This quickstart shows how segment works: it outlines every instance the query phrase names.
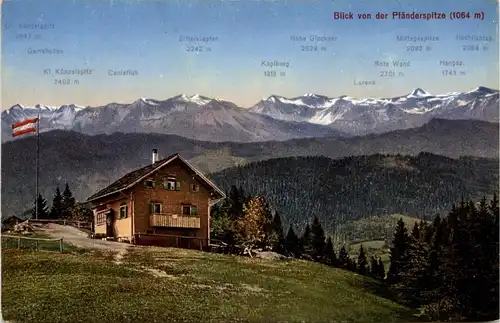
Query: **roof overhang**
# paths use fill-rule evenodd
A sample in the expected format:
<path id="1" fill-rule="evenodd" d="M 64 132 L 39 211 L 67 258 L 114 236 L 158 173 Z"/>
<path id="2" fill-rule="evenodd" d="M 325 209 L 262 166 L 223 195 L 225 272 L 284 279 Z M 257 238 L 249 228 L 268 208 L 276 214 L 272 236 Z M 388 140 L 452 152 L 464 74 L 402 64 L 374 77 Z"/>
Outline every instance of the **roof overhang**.
<path id="1" fill-rule="evenodd" d="M 175 155 L 158 166 L 148 173 L 142 176 L 127 186 L 122 188 L 100 196 L 96 197 L 92 199 L 89 199 L 85 202 L 90 202 L 101 199 L 114 194 L 119 193 L 132 187 L 136 185 L 146 178 L 150 176 L 155 172 L 167 165 L 176 159 L 180 159 L 184 163 L 195 173 L 201 178 L 212 188 L 220 195 L 220 200 L 226 197 L 225 193 L 221 190 L 211 181 L 191 164 L 186 160 L 179 155 Z"/>

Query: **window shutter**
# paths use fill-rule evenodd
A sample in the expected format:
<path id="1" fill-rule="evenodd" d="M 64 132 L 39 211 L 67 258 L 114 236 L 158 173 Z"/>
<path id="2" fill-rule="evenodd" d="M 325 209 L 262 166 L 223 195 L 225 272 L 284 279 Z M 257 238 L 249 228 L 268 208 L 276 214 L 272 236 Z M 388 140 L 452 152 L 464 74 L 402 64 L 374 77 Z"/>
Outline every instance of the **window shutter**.
<path id="1" fill-rule="evenodd" d="M 163 187 L 164 189 L 168 190 L 168 180 L 164 179 L 163 182 Z"/>
<path id="2" fill-rule="evenodd" d="M 175 190 L 178 191 L 180 191 L 180 182 L 176 182 L 175 186 Z"/>
<path id="3" fill-rule="evenodd" d="M 156 181 L 154 178 L 152 181 L 152 186 L 154 189 L 156 182 Z"/>
<path id="4" fill-rule="evenodd" d="M 196 206 L 191 206 L 191 215 L 194 216 L 198 215 L 197 208 Z"/>
<path id="5" fill-rule="evenodd" d="M 153 203 L 149 203 L 149 206 L 150 214 L 153 214 L 154 212 L 154 204 Z"/>

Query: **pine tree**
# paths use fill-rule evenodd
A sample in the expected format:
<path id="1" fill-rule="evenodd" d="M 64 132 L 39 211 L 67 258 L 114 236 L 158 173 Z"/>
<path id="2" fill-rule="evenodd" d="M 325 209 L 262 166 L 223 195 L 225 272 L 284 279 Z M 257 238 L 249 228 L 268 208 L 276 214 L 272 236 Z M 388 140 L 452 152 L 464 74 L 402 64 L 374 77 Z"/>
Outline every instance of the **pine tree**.
<path id="1" fill-rule="evenodd" d="M 355 272 L 357 271 L 357 265 L 355 259 L 353 259 L 349 257 L 348 256 L 347 263 L 347 270 Z"/>
<path id="2" fill-rule="evenodd" d="M 412 234 L 409 238 L 407 246 L 401 258 L 400 277 L 400 281 L 396 287 L 400 289 L 400 296 L 404 299 L 406 304 L 411 307 L 416 307 L 424 301 L 425 288 L 427 288 L 429 278 L 427 274 L 427 269 L 429 268 L 428 259 L 428 249 L 425 243 Z"/>
<path id="3" fill-rule="evenodd" d="M 338 263 L 339 267 L 344 269 L 348 269 L 349 263 L 349 259 L 347 251 L 345 245 L 343 245 L 340 250 L 339 252 L 339 256 Z"/>
<path id="4" fill-rule="evenodd" d="M 71 218 L 72 210 L 76 203 L 68 184 L 69 183 L 66 183 L 65 188 L 62 194 L 62 217 L 65 219 L 69 219 Z"/>
<path id="5" fill-rule="evenodd" d="M 336 254 L 335 253 L 331 237 L 328 237 L 323 252 L 323 263 L 329 266 L 336 266 L 337 264 Z"/>
<path id="6" fill-rule="evenodd" d="M 402 260 L 403 255 L 406 250 L 408 242 L 408 234 L 403 221 L 401 217 L 397 224 L 392 243 L 392 247 L 390 250 L 390 264 L 389 271 L 387 275 L 387 280 L 389 284 L 396 284 L 400 282 L 400 271 L 403 265 L 402 263 L 403 259 Z"/>
<path id="7" fill-rule="evenodd" d="M 357 265 L 357 269 L 358 273 L 362 275 L 366 275 L 367 274 L 367 270 L 366 265 L 367 267 L 367 261 L 365 253 L 363 247 L 363 246 L 361 243 L 359 250 Z"/>
<path id="8" fill-rule="evenodd" d="M 285 252 L 285 240 L 283 228 L 280 216 L 279 216 L 278 212 L 275 212 L 275 214 L 273 218 L 272 226 L 272 230 L 274 237 L 273 251 L 282 254 L 286 253 Z"/>
<path id="9" fill-rule="evenodd" d="M 315 216 L 311 228 L 311 232 L 312 254 L 312 259 L 318 262 L 322 262 L 325 248 L 325 234 L 320 222 L 318 218 Z"/>
<path id="10" fill-rule="evenodd" d="M 376 279 L 378 279 L 378 272 L 379 268 L 378 267 L 378 263 L 375 257 L 372 255 L 370 259 L 370 266 L 369 270 L 370 276 Z"/>
<path id="11" fill-rule="evenodd" d="M 380 280 L 384 280 L 386 275 L 385 268 L 385 267 L 380 257 L 379 256 L 378 263 L 378 277 Z"/>
<path id="12" fill-rule="evenodd" d="M 288 256 L 292 256 L 298 258 L 300 258 L 301 254 L 300 253 L 300 244 L 298 236 L 295 233 L 291 224 L 285 238 L 285 246 L 286 252 Z"/>
<path id="13" fill-rule="evenodd" d="M 497 217 L 499 214 L 499 203 L 498 196 L 495 192 L 489 206 L 489 210 L 493 217 Z"/>
<path id="14" fill-rule="evenodd" d="M 244 197 L 240 196 L 240 192 L 237 187 L 233 185 L 230 189 L 228 197 L 229 198 L 228 205 L 228 212 L 231 217 L 232 220 L 235 221 L 241 217 L 243 213 L 244 201 Z"/>
<path id="15" fill-rule="evenodd" d="M 302 257 L 304 259 L 312 260 L 313 254 L 313 247 L 312 243 L 311 230 L 309 224 L 307 224 L 303 234 L 300 240 L 300 245 Z"/>
<path id="16" fill-rule="evenodd" d="M 53 219 L 62 219 L 63 217 L 63 210 L 64 212 L 63 205 L 63 198 L 60 191 L 59 187 L 57 187 L 56 190 L 55 194 L 53 198 L 52 205 L 50 212 L 50 218 Z"/>
<path id="17" fill-rule="evenodd" d="M 421 233 L 418 222 L 415 222 L 412 232 L 412 235 L 415 239 L 420 240 L 421 236 Z"/>
<path id="18" fill-rule="evenodd" d="M 35 201 L 35 205 L 32 210 L 31 215 L 32 219 L 36 219 L 36 205 L 38 205 L 38 219 L 47 219 L 49 218 L 49 214 L 46 201 L 42 196 L 40 193 L 38 197 Z"/>

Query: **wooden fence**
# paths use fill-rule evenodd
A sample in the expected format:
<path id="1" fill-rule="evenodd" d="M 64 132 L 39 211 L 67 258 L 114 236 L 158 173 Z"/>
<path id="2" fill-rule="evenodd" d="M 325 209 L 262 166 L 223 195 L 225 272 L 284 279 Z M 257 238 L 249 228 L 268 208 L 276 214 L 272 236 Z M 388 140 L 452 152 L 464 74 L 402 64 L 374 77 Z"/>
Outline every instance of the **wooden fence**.
<path id="1" fill-rule="evenodd" d="M 44 238 L 27 237 L 12 235 L 7 235 L 1 234 L 2 244 L 2 248 L 10 248 L 25 249 L 29 249 L 37 251 L 57 251 L 62 253 L 64 251 L 63 244 L 63 237 L 54 239 Z"/>

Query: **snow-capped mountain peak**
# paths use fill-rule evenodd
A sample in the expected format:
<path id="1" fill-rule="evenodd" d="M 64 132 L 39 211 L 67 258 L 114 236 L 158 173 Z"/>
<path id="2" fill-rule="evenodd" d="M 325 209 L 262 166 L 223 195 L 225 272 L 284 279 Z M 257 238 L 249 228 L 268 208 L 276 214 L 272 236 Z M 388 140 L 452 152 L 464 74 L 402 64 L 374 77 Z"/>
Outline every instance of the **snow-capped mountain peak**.
<path id="1" fill-rule="evenodd" d="M 142 97 L 140 99 L 135 102 L 142 103 L 152 106 L 158 105 L 158 103 L 154 100 Z"/>
<path id="2" fill-rule="evenodd" d="M 212 100 L 213 99 L 209 98 L 196 94 L 192 95 L 182 94 L 181 96 L 180 94 L 180 99 L 184 100 L 185 102 L 189 102 L 194 103 L 198 105 L 205 105 L 211 102 Z"/>
<path id="3" fill-rule="evenodd" d="M 180 134 L 193 138 L 232 140 L 238 133 L 253 133 L 251 129 L 264 129 L 254 138 L 275 140 L 279 130 L 281 138 L 291 138 L 301 135 L 301 131 L 317 134 L 317 125 L 328 127 L 345 134 L 361 135 L 418 126 L 433 118 L 454 119 L 476 119 L 490 121 L 498 121 L 499 91 L 480 86 L 472 91 L 432 95 L 421 88 L 416 88 L 408 95 L 386 98 L 357 98 L 346 96 L 332 98 L 310 93 L 290 98 L 274 95 L 264 98 L 250 109 L 243 109 L 230 102 L 214 99 L 197 94 L 193 95 L 181 94 L 165 100 L 141 98 L 132 103 L 126 104 L 111 103 L 100 107 L 81 107 L 73 104 L 54 107 L 39 105 L 35 107 L 26 107 L 18 103 L 2 113 L 2 129 L 9 130 L 13 123 L 41 115 L 42 132 L 54 129 L 68 129 L 90 134 L 100 133 L 149 131 L 166 132 Z M 186 126 L 190 121 L 194 129 L 208 127 L 217 132 L 217 136 L 212 137 L 186 130 Z M 221 129 L 228 126 L 235 131 L 231 136 Z M 292 122 L 293 125 L 285 125 L 280 122 Z M 306 127 L 297 132 L 295 127 Z M 266 115 L 265 119 L 256 115 Z"/>
<path id="4" fill-rule="evenodd" d="M 494 90 L 486 87 L 480 86 L 470 92 L 477 92 L 489 94 L 496 93 L 498 92 Z"/>
<path id="5" fill-rule="evenodd" d="M 433 96 L 430 93 L 420 88 L 416 88 L 406 97 L 424 97 Z"/>

